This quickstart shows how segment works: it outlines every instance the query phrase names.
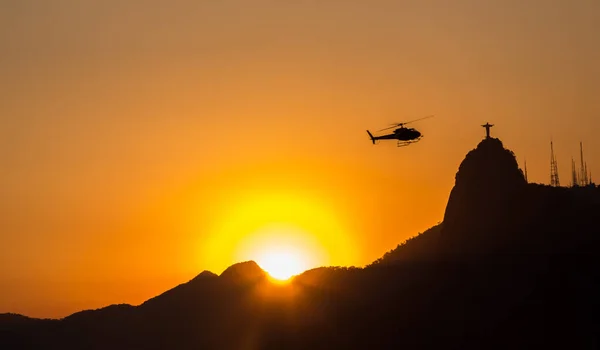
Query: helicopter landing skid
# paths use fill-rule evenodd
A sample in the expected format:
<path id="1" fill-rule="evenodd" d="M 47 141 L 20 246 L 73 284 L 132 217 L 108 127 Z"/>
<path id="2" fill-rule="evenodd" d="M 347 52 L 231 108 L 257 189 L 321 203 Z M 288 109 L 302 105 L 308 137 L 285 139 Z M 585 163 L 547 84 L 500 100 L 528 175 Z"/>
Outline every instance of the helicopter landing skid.
<path id="1" fill-rule="evenodd" d="M 409 141 L 405 141 L 399 140 L 397 142 L 397 147 L 404 147 L 414 143 L 416 143 L 420 141 L 422 137 L 420 137 L 417 139 Z"/>

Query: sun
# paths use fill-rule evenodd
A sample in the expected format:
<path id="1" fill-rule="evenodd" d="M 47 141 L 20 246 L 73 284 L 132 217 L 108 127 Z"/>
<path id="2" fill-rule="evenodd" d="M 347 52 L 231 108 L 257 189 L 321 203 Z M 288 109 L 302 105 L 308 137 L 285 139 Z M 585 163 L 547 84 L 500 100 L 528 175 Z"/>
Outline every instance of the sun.
<path id="1" fill-rule="evenodd" d="M 327 253 L 316 237 L 308 232 L 292 225 L 282 223 L 266 225 L 241 240 L 238 246 L 237 261 L 243 261 L 254 260 L 274 281 L 285 281 L 307 270 L 321 265 L 328 260 Z"/>
<path id="2" fill-rule="evenodd" d="M 293 276 L 301 273 L 308 269 L 308 265 L 305 259 L 297 252 L 292 251 L 288 249 L 275 249 L 261 253 L 256 259 L 257 264 L 273 278 L 280 281 L 284 281 L 289 279 Z"/>
<path id="3" fill-rule="evenodd" d="M 229 189 L 235 193 L 215 201 L 215 205 L 212 209 L 211 224 L 207 230 L 211 233 L 200 242 L 202 251 L 200 255 L 207 266 L 218 266 L 215 270 L 224 270 L 234 263 L 244 261 L 255 261 L 274 281 L 286 280 L 307 270 L 323 266 L 352 264 L 355 257 L 355 246 L 352 241 L 350 231 L 337 213 L 333 204 L 326 201 L 327 196 L 312 193 L 310 189 L 290 189 L 259 186 L 253 189 L 239 188 Z"/>

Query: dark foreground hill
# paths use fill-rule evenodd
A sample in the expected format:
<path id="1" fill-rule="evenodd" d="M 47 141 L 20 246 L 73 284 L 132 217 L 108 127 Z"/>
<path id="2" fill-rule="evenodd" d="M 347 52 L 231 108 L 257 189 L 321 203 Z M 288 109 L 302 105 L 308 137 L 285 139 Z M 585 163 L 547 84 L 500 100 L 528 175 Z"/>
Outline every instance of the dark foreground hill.
<path id="1" fill-rule="evenodd" d="M 458 349 L 553 348 L 594 349 L 600 347 L 600 310 L 597 297 L 600 293 L 600 277 L 598 260 L 600 231 L 597 220 L 600 209 L 600 190 L 595 187 L 574 189 L 554 188 L 526 183 L 513 155 L 496 139 L 486 139 L 467 155 L 457 174 L 443 223 L 406 242 L 366 268 L 319 268 L 305 272 L 286 285 L 273 285 L 255 263 L 249 262 L 233 265 L 220 276 L 207 272 L 138 306 L 117 305 L 99 310 L 78 313 L 61 320 L 36 320 L 10 315 L 0 316 L 0 348 L 77 349 L 313 349 L 430 348 Z"/>

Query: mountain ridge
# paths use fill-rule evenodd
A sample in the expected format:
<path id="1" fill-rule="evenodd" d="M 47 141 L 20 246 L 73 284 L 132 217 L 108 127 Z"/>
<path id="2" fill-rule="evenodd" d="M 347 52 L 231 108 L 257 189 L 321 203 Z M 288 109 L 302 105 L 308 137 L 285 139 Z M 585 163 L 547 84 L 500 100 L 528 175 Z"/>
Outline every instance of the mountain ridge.
<path id="1" fill-rule="evenodd" d="M 347 348 L 416 348 L 445 346 L 451 348 L 529 348 L 542 346 L 589 347 L 600 342 L 594 331 L 600 314 L 594 300 L 600 289 L 599 265 L 595 257 L 600 251 L 600 233 L 595 213 L 600 212 L 600 189 L 596 187 L 567 189 L 527 183 L 512 151 L 505 149 L 500 139 L 484 139 L 468 153 L 458 169 L 442 223 L 406 241 L 365 267 L 323 267 L 306 271 L 282 286 L 272 286 L 259 266 L 251 261 L 234 264 L 219 276 L 207 271 L 137 306 L 117 305 L 72 315 L 62 320 L 35 324 L 27 322 L 0 324 L 0 345 L 7 343 L 12 348 L 186 348 L 197 347 L 231 349 L 259 347 L 264 349 Z"/>

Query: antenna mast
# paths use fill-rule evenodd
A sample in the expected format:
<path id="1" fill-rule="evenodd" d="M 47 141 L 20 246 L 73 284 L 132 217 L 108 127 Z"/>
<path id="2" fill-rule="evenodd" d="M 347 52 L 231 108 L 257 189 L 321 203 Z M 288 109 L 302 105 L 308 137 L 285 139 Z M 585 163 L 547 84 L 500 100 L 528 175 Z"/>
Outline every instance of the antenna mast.
<path id="1" fill-rule="evenodd" d="M 587 163 L 584 158 L 583 147 L 582 142 L 580 142 L 580 156 L 581 166 L 579 176 L 579 185 L 583 187 L 590 185 L 592 183 L 591 178 L 590 172 L 589 172 L 587 167 Z"/>
<path id="2" fill-rule="evenodd" d="M 579 181 L 576 168 L 575 161 L 572 157 L 572 187 L 576 187 L 579 186 Z"/>
<path id="3" fill-rule="evenodd" d="M 560 182 L 559 178 L 557 161 L 556 160 L 553 149 L 553 143 L 551 140 L 551 165 L 550 182 L 551 186 L 555 187 L 559 187 L 560 186 Z"/>

